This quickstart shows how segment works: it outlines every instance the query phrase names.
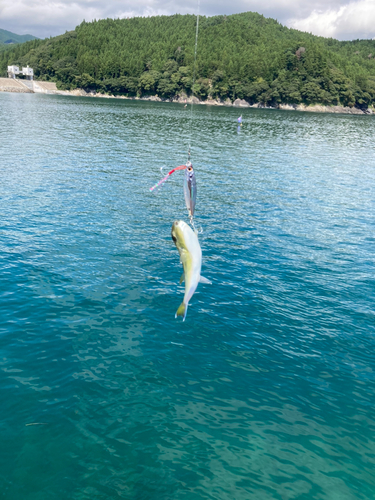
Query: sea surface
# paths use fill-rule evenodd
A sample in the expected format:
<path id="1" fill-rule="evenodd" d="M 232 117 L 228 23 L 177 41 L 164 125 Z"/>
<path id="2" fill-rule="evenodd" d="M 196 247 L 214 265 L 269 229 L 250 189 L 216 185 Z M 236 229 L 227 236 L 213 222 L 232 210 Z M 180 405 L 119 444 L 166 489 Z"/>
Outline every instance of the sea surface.
<path id="1" fill-rule="evenodd" d="M 0 498 L 8 500 L 272 500 L 375 500 L 375 176 L 374 117 L 242 109 L 243 127 L 237 128 L 238 109 L 195 106 L 192 114 L 180 104 L 22 94 L 0 93 Z M 183 197 L 183 173 L 177 171 L 156 194 L 149 190 L 168 170 L 186 162 L 189 136 L 198 190 L 196 218 L 203 255 L 202 273 L 213 285 L 200 284 L 192 299 L 185 322 L 174 318 L 185 289 L 179 283 L 182 267 L 170 234 L 173 220 L 188 219 Z"/>

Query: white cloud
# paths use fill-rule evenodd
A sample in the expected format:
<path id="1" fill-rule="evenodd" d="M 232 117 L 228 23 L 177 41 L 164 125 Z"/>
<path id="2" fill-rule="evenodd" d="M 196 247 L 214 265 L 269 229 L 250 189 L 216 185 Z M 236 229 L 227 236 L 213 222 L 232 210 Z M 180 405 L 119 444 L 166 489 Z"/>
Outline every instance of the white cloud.
<path id="1" fill-rule="evenodd" d="M 359 0 L 347 4 L 335 9 L 321 10 L 314 9 L 307 18 L 299 19 L 292 19 L 287 23 L 289 27 L 327 37 L 349 40 L 360 38 L 373 38 L 375 35 L 375 0 Z"/>
<path id="2" fill-rule="evenodd" d="M 74 2 L 35 0 L 26 1 L 24 0 L 4 0 L 0 5 L 0 12 L 1 28 L 21 34 L 29 33 L 42 38 L 63 33 L 67 30 L 71 30 L 85 18 L 99 18 L 101 14 L 101 10 L 97 8 L 93 7 L 82 1 L 78 3 Z"/>
<path id="3" fill-rule="evenodd" d="M 39 37 L 54 36 L 72 29 L 84 19 L 88 21 L 110 17 L 119 18 L 138 16 L 163 15 L 193 13 L 197 12 L 197 0 L 117 0 L 53 0 L 0 0 L 0 27 L 21 34 L 29 33 Z M 375 0 L 312 0 L 308 1 L 304 0 L 232 0 L 229 4 L 228 0 L 201 0 L 200 12 L 204 15 L 230 14 L 248 11 L 254 11 L 276 19 L 287 26 L 325 36 L 333 36 L 341 39 L 358 38 L 371 38 L 375 36 L 375 30 L 371 28 L 375 18 Z"/>

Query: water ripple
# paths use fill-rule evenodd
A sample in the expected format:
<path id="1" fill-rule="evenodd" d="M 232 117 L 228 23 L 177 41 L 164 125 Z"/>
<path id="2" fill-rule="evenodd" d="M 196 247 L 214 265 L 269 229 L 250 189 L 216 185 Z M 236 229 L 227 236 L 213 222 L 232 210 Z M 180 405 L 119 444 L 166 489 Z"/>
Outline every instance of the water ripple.
<path id="1" fill-rule="evenodd" d="M 148 190 L 160 178 L 160 167 L 171 168 L 186 161 L 189 115 L 182 105 L 5 93 L 0 95 L 1 193 L 0 252 L 1 283 L 0 294 L 0 388 L 2 447 L 0 454 L 1 498 L 12 500 L 121 498 L 187 500 L 309 499 L 353 500 L 374 498 L 375 432 L 373 405 L 375 394 L 374 315 L 375 283 L 374 273 L 375 167 L 373 156 L 373 116 L 328 115 L 243 109 L 243 128 L 237 133 L 237 109 L 195 107 L 192 128 L 192 153 L 198 181 L 197 223 L 202 227 L 203 274 L 214 284 L 198 286 L 184 324 L 173 317 L 183 295 L 179 257 L 169 235 L 173 220 L 186 217 L 179 173 L 174 175 L 155 196 Z"/>

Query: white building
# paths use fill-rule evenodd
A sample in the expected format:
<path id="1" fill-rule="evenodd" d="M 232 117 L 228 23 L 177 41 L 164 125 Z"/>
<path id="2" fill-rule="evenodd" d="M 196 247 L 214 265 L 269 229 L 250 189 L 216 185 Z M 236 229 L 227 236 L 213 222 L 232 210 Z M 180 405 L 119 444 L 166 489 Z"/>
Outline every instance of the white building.
<path id="1" fill-rule="evenodd" d="M 27 80 L 33 80 L 33 69 L 28 66 L 27 67 L 23 67 L 21 72 L 18 66 L 8 66 L 8 77 L 11 78 L 16 78 L 16 75 L 21 75 L 25 76 Z"/>
<path id="2" fill-rule="evenodd" d="M 26 79 L 31 80 L 33 80 L 33 70 L 31 67 L 30 69 L 28 65 L 27 64 L 27 68 L 23 67 L 22 70 L 23 75 L 26 76 Z"/>
<path id="3" fill-rule="evenodd" d="M 20 73 L 19 68 L 18 66 L 8 66 L 8 77 L 11 78 L 15 78 L 15 75 L 18 75 Z"/>

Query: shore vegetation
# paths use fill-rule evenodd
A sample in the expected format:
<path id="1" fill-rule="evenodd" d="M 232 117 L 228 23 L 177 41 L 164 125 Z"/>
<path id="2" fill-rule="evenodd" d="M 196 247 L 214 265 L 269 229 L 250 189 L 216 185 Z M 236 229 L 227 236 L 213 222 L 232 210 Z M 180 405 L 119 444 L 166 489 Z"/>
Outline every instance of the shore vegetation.
<path id="1" fill-rule="evenodd" d="M 37 79 L 56 82 L 59 89 L 66 90 L 79 88 L 100 93 L 131 96 L 157 95 L 162 98 L 194 94 L 201 99 L 244 99 L 250 104 L 260 102 L 270 106 L 282 103 L 338 105 L 364 109 L 375 104 L 375 40 L 340 41 L 316 36 L 286 27 L 274 20 L 252 12 L 226 16 L 200 17 L 195 85 L 193 89 L 193 69 L 196 19 L 195 15 L 178 15 L 83 22 L 74 30 L 50 39 L 29 41 L 0 53 L 0 76 L 6 76 L 7 65 L 32 66 Z"/>

